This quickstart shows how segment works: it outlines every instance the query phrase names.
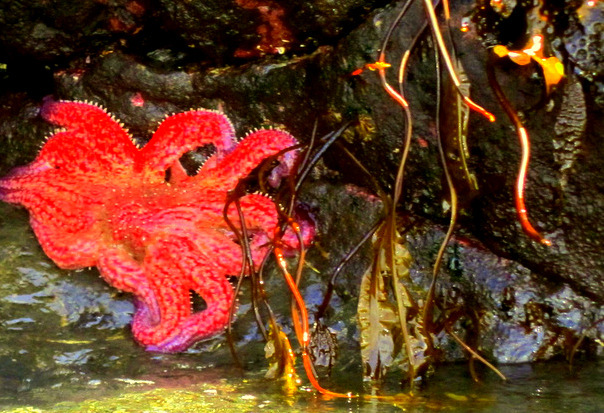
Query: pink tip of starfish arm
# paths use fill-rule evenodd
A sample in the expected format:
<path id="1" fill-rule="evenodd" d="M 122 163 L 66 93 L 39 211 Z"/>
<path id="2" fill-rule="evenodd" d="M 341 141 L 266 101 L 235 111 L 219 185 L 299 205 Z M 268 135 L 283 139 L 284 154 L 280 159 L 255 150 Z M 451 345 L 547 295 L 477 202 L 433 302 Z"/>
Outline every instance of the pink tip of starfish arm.
<path id="1" fill-rule="evenodd" d="M 271 185 L 276 186 L 282 177 L 290 174 L 297 157 L 297 151 L 284 151 L 298 143 L 288 132 L 277 130 L 268 129 L 256 131 L 243 138 L 227 157 L 216 162 L 208 162 L 202 169 L 203 173 L 219 181 L 221 186 L 231 188 L 237 184 L 238 180 L 247 176 L 265 159 L 283 152 L 279 158 L 280 165 L 273 170 L 269 179 Z M 231 161 L 237 159 L 236 164 Z"/>

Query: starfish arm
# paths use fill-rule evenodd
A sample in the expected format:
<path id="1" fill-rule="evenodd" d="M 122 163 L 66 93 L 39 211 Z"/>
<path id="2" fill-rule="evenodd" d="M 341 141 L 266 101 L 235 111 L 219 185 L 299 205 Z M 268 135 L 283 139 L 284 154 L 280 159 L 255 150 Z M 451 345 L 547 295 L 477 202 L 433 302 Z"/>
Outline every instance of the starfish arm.
<path id="1" fill-rule="evenodd" d="M 237 184 L 238 180 L 244 178 L 264 160 L 277 154 L 287 148 L 297 144 L 296 140 L 287 132 L 276 130 L 260 130 L 250 134 L 240 142 L 232 151 L 216 162 L 207 162 L 194 179 L 203 185 L 210 181 L 213 186 L 227 190 L 232 188 Z M 296 151 L 290 151 L 280 156 L 281 165 L 274 169 L 279 169 L 277 173 L 280 177 L 286 175 L 293 166 L 296 159 Z M 277 183 L 277 176 L 271 175 L 272 184 Z"/>
<path id="2" fill-rule="evenodd" d="M 99 240 L 96 231 L 77 233 L 68 231 L 69 225 L 53 225 L 48 222 L 42 222 L 31 216 L 30 221 L 31 225 L 42 248 L 48 257 L 52 259 L 60 268 L 67 269 L 76 269 L 95 266 L 98 255 Z M 80 223 L 84 222 L 84 217 L 80 215 Z"/>
<path id="3" fill-rule="evenodd" d="M 15 168 L 7 175 L 0 179 L 0 200 L 6 202 L 16 204 L 21 204 L 29 209 L 43 202 L 41 195 L 48 195 L 44 190 L 47 184 L 52 184 L 58 176 L 58 174 L 42 163 L 34 162 L 28 165 Z"/>
<path id="4" fill-rule="evenodd" d="M 20 204 L 29 210 L 32 216 L 40 222 L 58 226 L 63 225 L 68 232 L 74 232 L 88 226 L 92 214 L 103 201 L 99 199 L 99 195 L 107 189 L 101 188 L 92 181 L 81 181 L 78 176 L 71 176 L 60 170 L 53 169 L 39 162 L 35 162 L 28 165 L 14 169 L 7 176 L 0 178 L 0 200 L 11 203 Z"/>
<path id="5" fill-rule="evenodd" d="M 241 246 L 234 242 L 230 233 L 219 227 L 206 227 L 204 223 L 196 227 L 195 233 L 191 234 L 187 238 L 189 245 L 194 245 L 189 248 L 192 254 L 178 261 L 181 270 L 187 272 L 191 271 L 185 265 L 204 266 L 209 265 L 215 271 L 219 272 L 223 277 L 228 276 L 236 276 L 240 274 L 242 261 L 242 250 Z M 197 276 L 202 277 L 201 273 Z"/>
<path id="6" fill-rule="evenodd" d="M 23 166 L 12 169 L 10 173 L 0 179 L 0 200 L 5 202 L 24 205 L 27 208 L 32 205 L 37 203 L 38 193 L 47 182 L 42 182 L 43 185 L 39 185 L 40 180 L 36 179 L 37 175 L 44 174 L 44 177 L 52 168 L 44 162 L 38 162 L 34 161 L 28 165 Z M 50 175 L 56 175 L 56 173 L 51 172 Z M 41 181 L 47 181 L 46 178 Z"/>
<path id="7" fill-rule="evenodd" d="M 212 276 L 208 276 L 206 272 L 200 281 L 195 282 L 194 290 L 204 298 L 207 306 L 202 312 L 192 314 L 183 321 L 178 327 L 175 334 L 163 341 L 154 345 L 147 346 L 147 351 L 167 353 L 171 353 L 183 351 L 196 342 L 214 335 L 224 330 L 228 324 L 230 310 L 234 297 L 233 288 L 225 277 L 220 275 Z"/>
<path id="8" fill-rule="evenodd" d="M 99 269 L 101 276 L 111 285 L 115 288 L 135 295 L 137 302 L 137 312 L 135 315 L 133 324 L 142 323 L 149 325 L 153 325 L 159 322 L 160 318 L 160 309 L 154 288 L 146 274 L 144 268 L 125 251 L 119 248 L 111 248 L 103 251 L 96 265 Z"/>
<path id="9" fill-rule="evenodd" d="M 232 254 L 239 247 L 218 231 L 206 230 L 198 239 L 203 240 L 205 249 L 212 252 L 208 255 L 204 254 L 191 238 L 174 237 L 164 240 L 159 240 L 150 246 L 145 261 L 145 269 L 153 281 L 161 314 L 160 322 L 154 326 L 148 323 L 133 323 L 133 333 L 138 342 L 146 346 L 148 351 L 165 352 L 177 352 L 185 349 L 198 340 L 215 334 L 228 324 L 228 314 L 233 298 L 232 287 L 224 276 L 229 272 L 235 272 L 240 265 L 241 254 Z M 207 305 L 203 311 L 191 314 L 191 304 L 188 291 L 195 291 L 204 299 Z"/>
<path id="10" fill-rule="evenodd" d="M 193 343 L 221 332 L 227 325 L 229 321 L 229 313 L 234 297 L 233 289 L 224 274 L 207 258 L 188 250 L 189 254 L 182 254 L 181 248 L 179 266 L 186 267 L 191 274 L 190 288 L 202 297 L 206 303 L 206 307 L 203 311 L 194 313 L 182 319 L 179 325 L 173 329 L 173 334 L 164 340 L 153 345 L 147 346 L 147 351 L 170 353 L 182 351 L 190 347 Z"/>
<path id="11" fill-rule="evenodd" d="M 146 347 L 155 345 L 165 340 L 176 331 L 180 330 L 182 323 L 191 315 L 191 304 L 189 282 L 179 273 L 175 271 L 173 266 L 162 267 L 158 259 L 152 264 L 145 265 L 145 272 L 150 278 L 159 310 L 159 317 L 156 322 L 150 322 L 146 316 L 147 306 L 143 305 L 141 309 L 137 311 L 132 324 L 132 332 L 137 342 Z M 174 253 L 173 250 L 168 249 L 163 253 Z"/>
<path id="12" fill-rule="evenodd" d="M 70 171 L 81 173 L 98 174 L 101 170 L 114 173 L 130 171 L 138 154 L 138 150 L 125 129 L 103 109 L 95 105 L 82 102 L 47 101 L 41 111 L 42 116 L 48 121 L 66 129 L 57 132 L 50 137 L 36 158 L 36 162 L 43 162 L 57 169 L 61 168 Z"/>
<path id="13" fill-rule="evenodd" d="M 85 189 L 79 192 L 75 191 L 55 173 L 50 173 L 42 177 L 32 177 L 31 170 L 24 171 L 29 167 L 25 167 L 7 177 L 0 179 L 0 200 L 13 203 L 21 204 L 30 211 L 30 223 L 41 245 L 48 256 L 62 268 L 72 269 L 95 265 L 96 257 L 96 247 L 100 238 L 100 234 L 95 215 L 99 202 L 95 199 L 91 199 Z"/>
<path id="14" fill-rule="evenodd" d="M 235 144 L 235 133 L 232 125 L 224 114 L 208 110 L 196 110 L 173 115 L 165 119 L 160 125 L 149 142 L 141 149 L 141 167 L 151 174 L 158 174 L 162 179 L 164 172 L 178 161 L 180 157 L 187 152 L 212 143 L 219 154 L 230 151 Z"/>

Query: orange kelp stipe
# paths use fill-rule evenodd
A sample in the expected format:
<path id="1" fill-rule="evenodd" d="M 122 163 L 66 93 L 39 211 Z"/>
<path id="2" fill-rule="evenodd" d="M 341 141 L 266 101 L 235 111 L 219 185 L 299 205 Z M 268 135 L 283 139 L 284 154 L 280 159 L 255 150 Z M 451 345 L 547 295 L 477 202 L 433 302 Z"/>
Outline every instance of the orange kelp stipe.
<path id="1" fill-rule="evenodd" d="M 275 247 L 274 252 L 277 262 L 291 291 L 299 312 L 295 317 L 302 318 L 297 322 L 302 325 L 301 337 L 299 337 L 302 353 L 303 362 L 306 374 L 313 387 L 320 393 L 327 396 L 342 398 L 355 398 L 359 396 L 351 393 L 339 393 L 331 391 L 322 387 L 319 382 L 315 374 L 313 365 L 308 352 L 310 340 L 310 335 L 308 321 L 308 313 L 303 299 L 292 276 L 288 270 L 287 263 L 284 257 L 283 252 L 279 247 Z"/>
<path id="2" fill-rule="evenodd" d="M 379 60 L 374 63 L 374 69 L 369 70 L 377 70 L 379 73 L 382 85 L 388 94 L 398 103 L 405 109 L 409 109 L 409 105 L 406 99 L 389 84 L 386 79 L 385 73 L 385 69 L 392 66 L 384 61 L 385 55 L 382 49 Z"/>
<path id="3" fill-rule="evenodd" d="M 521 159 L 516 182 L 515 195 L 515 200 L 516 208 L 520 223 L 524 232 L 533 239 L 546 246 L 550 246 L 551 242 L 543 237 L 533 226 L 530 222 L 524 200 L 524 193 L 526 182 L 526 176 L 528 168 L 530 156 L 530 140 L 528 134 L 516 112 L 509 102 L 505 94 L 497 81 L 493 61 L 490 61 L 487 67 L 487 75 L 491 86 L 497 98 L 516 130 L 521 148 Z M 493 55 L 495 59 L 500 58 L 495 52 Z"/>
<path id="4" fill-rule="evenodd" d="M 353 394 L 352 392 L 344 393 L 335 392 L 324 388 L 319 383 L 309 354 L 310 336 L 308 318 L 308 313 L 302 296 L 293 278 L 288 269 L 287 261 L 285 259 L 282 250 L 278 246 L 274 248 L 274 255 L 290 290 L 292 294 L 298 310 L 293 316 L 301 318 L 301 320 L 294 320 L 294 324 L 301 326 L 301 333 L 298 337 L 301 347 L 303 363 L 306 375 L 314 388 L 321 394 L 328 397 L 341 398 L 362 398 L 365 400 L 380 400 L 394 402 L 399 402 L 402 400 L 410 400 L 414 396 L 401 397 L 401 395 L 393 396 L 371 395 L 365 395 Z M 299 227 L 294 223 L 290 223 L 291 226 L 298 235 Z"/>
<path id="5" fill-rule="evenodd" d="M 551 246 L 551 242 L 543 237 L 532 225 L 529 220 L 524 200 L 524 192 L 526 180 L 526 176 L 530 155 L 530 141 L 526 130 L 523 126 L 517 127 L 517 129 L 522 151 L 521 161 L 518 175 L 516 185 L 515 199 L 516 207 L 520 223 L 523 229 L 530 237 L 544 245 Z"/>

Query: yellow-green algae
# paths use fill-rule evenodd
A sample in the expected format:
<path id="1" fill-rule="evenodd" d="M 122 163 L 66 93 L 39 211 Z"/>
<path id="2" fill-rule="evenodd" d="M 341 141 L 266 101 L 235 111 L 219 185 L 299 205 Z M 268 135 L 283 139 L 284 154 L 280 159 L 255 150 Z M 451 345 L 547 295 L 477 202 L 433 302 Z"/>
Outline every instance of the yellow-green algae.
<path id="1" fill-rule="evenodd" d="M 153 413 L 172 412 L 201 412 L 205 411 L 220 412 L 228 412 L 237 411 L 242 412 L 260 409 L 265 402 L 254 396 L 238 393 L 233 385 L 202 385 L 194 386 L 189 390 L 164 388 L 140 392 L 134 392 L 93 400 L 61 402 L 47 408 L 38 408 L 30 406 L 25 406 L 4 411 L 8 413 L 80 412 L 95 413 L 114 412 L 118 413 L 143 412 Z"/>

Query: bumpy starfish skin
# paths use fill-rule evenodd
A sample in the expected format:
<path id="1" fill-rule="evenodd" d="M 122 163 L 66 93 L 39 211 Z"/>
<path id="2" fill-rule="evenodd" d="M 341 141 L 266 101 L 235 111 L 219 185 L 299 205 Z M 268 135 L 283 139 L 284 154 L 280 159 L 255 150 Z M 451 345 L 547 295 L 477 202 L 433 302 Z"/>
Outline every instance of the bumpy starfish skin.
<path id="1" fill-rule="evenodd" d="M 145 146 L 139 150 L 122 126 L 102 109 L 87 102 L 46 102 L 42 110 L 45 119 L 64 128 L 51 135 L 32 164 L 15 169 L 0 181 L 0 200 L 25 206 L 29 210 L 31 224 L 45 253 L 60 267 L 67 269 L 97 266 L 103 278 L 114 287 L 135 295 L 136 310 L 132 325 L 134 338 L 150 351 L 173 352 L 184 350 L 197 341 L 221 331 L 227 325 L 229 312 L 233 299 L 233 290 L 226 276 L 239 274 L 242 261 L 242 250 L 222 216 L 228 192 L 264 160 L 297 143 L 287 132 L 275 130 L 256 131 L 237 143 L 232 125 L 224 115 L 213 111 L 199 110 L 176 114 L 165 119 Z M 269 198 L 258 194 L 250 194 L 239 199 L 246 221 L 253 258 L 257 264 L 267 249 L 279 221 L 276 207 Z M 216 149 L 195 176 L 187 176 L 178 159 L 186 152 L 211 143 Z M 297 153 L 291 150 L 279 156 L 280 165 L 269 175 L 269 182 L 276 184 L 289 173 Z M 206 309 L 195 313 L 191 311 L 190 290 L 198 293 L 206 303 Z M 302 221 L 304 244 L 310 243 L 314 235 L 313 223 Z M 233 203 L 227 213 L 232 222 L 238 223 L 238 211 Z M 296 236 L 286 234 L 291 246 L 296 247 Z"/>

